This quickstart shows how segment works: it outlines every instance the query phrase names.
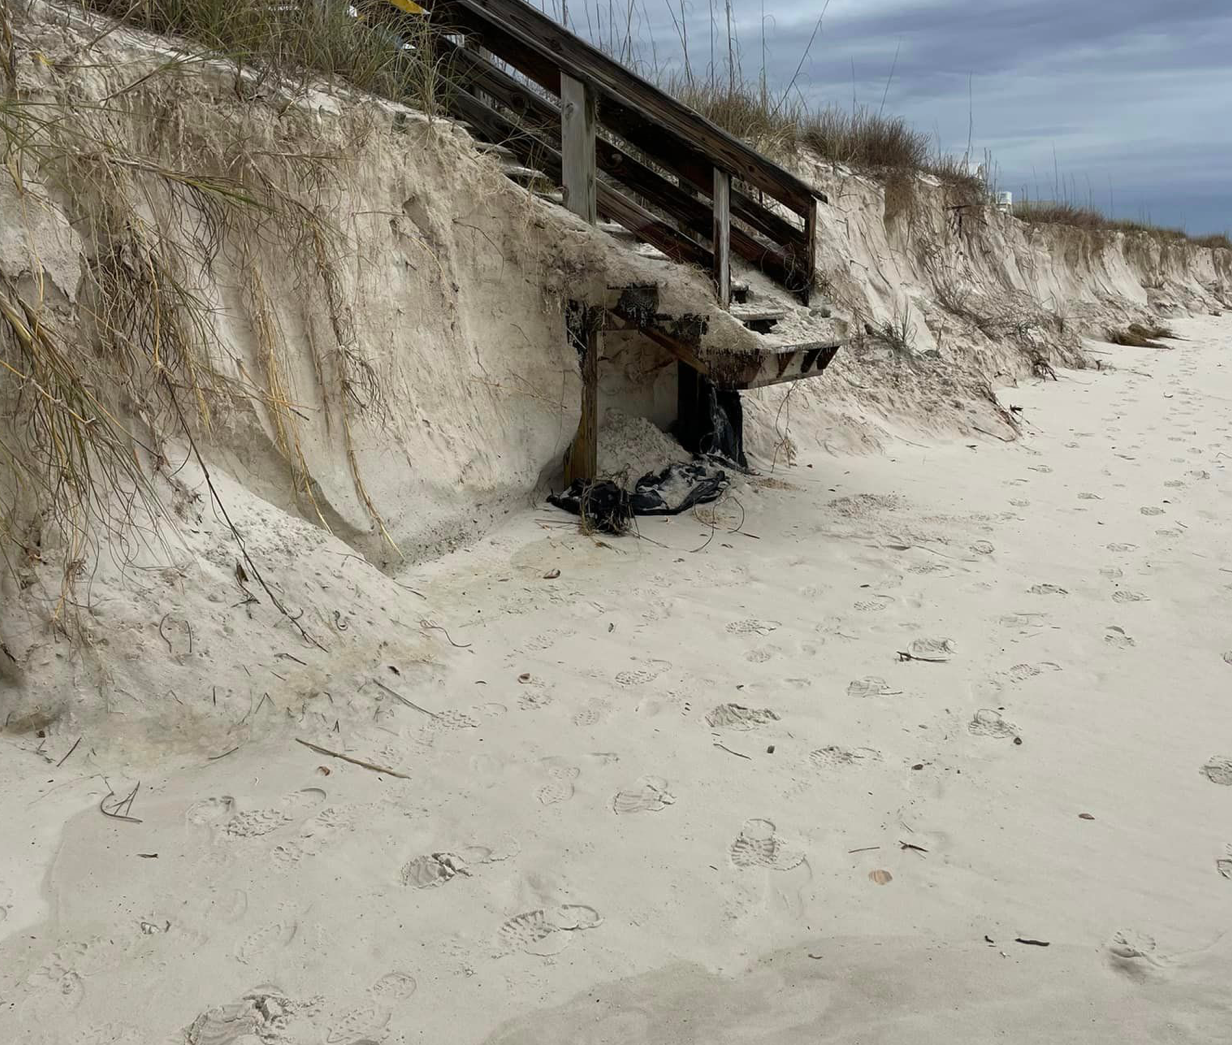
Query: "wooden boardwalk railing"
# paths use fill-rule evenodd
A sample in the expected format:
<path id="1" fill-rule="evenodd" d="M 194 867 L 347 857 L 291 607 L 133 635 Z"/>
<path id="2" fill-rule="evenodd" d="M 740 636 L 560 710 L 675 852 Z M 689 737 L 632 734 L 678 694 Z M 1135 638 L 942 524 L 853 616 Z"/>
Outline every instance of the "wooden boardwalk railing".
<path id="1" fill-rule="evenodd" d="M 732 252 L 807 302 L 814 278 L 817 193 L 803 181 L 610 58 L 522 0 L 421 0 L 441 36 L 437 45 L 446 52 L 452 73 L 446 104 L 482 138 L 511 149 L 522 164 L 540 170 L 565 188 L 565 205 L 590 222 L 599 216 L 617 222 L 674 260 L 706 266 L 714 276 L 718 303 L 725 308 L 730 300 Z M 464 37 L 465 47 L 451 43 L 448 35 Z M 787 216 L 766 204 L 766 198 L 786 211 Z M 500 68 L 502 62 L 525 80 Z"/>

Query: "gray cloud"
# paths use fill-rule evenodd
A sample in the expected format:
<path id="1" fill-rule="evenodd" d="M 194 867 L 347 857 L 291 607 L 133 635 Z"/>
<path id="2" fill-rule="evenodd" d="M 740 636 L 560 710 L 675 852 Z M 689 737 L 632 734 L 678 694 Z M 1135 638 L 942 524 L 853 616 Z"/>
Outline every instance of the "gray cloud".
<path id="1" fill-rule="evenodd" d="M 1158 223 L 1185 224 L 1196 233 L 1232 228 L 1232 4 L 1225 0 L 855 0 L 832 0 L 824 22 L 794 87 L 811 104 L 851 104 L 853 88 L 859 103 L 879 108 L 893 66 L 885 109 L 937 136 L 946 151 L 962 153 L 967 145 L 969 115 L 974 123 L 973 152 L 991 149 L 1004 188 L 1053 197 L 1054 159 L 1074 202 L 1087 202 L 1089 188 L 1096 203 L 1107 208 L 1111 194 L 1119 217 L 1149 216 Z M 820 0 L 770 0 L 765 7 L 768 80 L 781 91 L 794 73 L 822 7 Z M 652 37 L 660 65 L 679 61 L 678 35 L 664 7 L 647 0 L 640 26 L 643 58 Z M 744 72 L 756 76 L 762 64 L 761 11 L 735 0 Z M 710 8 L 686 5 L 693 68 L 703 70 L 710 58 Z M 717 9 L 718 52 L 726 52 L 722 4 Z"/>

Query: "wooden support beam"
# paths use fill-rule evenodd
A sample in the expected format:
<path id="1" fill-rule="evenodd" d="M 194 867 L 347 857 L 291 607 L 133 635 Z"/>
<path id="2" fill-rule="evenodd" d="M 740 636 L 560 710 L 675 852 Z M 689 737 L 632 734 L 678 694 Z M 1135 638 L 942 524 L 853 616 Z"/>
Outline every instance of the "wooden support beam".
<path id="1" fill-rule="evenodd" d="M 596 106 L 593 92 L 586 84 L 562 73 L 561 80 L 561 105 L 562 181 L 565 197 L 565 207 L 592 224 L 597 220 L 596 137 Z"/>
<path id="2" fill-rule="evenodd" d="M 565 483 L 570 484 L 577 479 L 592 480 L 597 477 L 598 423 L 598 360 L 602 350 L 602 311 L 592 309 L 580 302 L 569 301 L 566 311 L 566 336 L 578 355 L 582 382 L 581 410 L 577 432 L 566 454 L 564 472 Z"/>
<path id="3" fill-rule="evenodd" d="M 731 236 L 731 213 L 730 209 L 731 175 L 725 171 L 715 168 L 713 174 L 713 189 L 712 198 L 713 220 L 712 248 L 713 258 L 713 273 L 716 285 L 719 306 L 725 310 L 730 306 L 731 288 L 730 254 Z"/>
<path id="4" fill-rule="evenodd" d="M 797 281 L 801 287 L 798 292 L 803 304 L 808 305 L 815 278 L 817 238 L 817 224 L 818 218 L 816 201 L 805 217 L 805 241 L 801 259 L 803 271 Z"/>
<path id="5" fill-rule="evenodd" d="M 596 134 L 596 107 L 593 93 L 587 84 L 561 73 L 561 164 L 565 206 L 591 225 L 597 221 Z M 566 311 L 566 333 L 579 356 L 582 391 L 578 429 L 566 456 L 564 481 L 593 480 L 597 474 L 598 429 L 598 360 L 602 350 L 602 330 L 591 309 L 581 302 L 570 301 Z"/>

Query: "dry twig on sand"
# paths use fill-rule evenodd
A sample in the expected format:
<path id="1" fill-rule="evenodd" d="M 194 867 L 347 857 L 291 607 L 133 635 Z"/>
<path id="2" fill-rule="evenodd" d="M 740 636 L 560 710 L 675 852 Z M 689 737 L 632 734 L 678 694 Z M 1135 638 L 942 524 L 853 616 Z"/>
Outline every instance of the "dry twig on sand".
<path id="1" fill-rule="evenodd" d="M 322 755 L 339 759 L 374 772 L 388 775 L 402 779 L 412 779 L 407 775 L 393 770 L 364 760 L 354 758 L 345 754 L 328 749 L 296 737 L 296 742 Z"/>

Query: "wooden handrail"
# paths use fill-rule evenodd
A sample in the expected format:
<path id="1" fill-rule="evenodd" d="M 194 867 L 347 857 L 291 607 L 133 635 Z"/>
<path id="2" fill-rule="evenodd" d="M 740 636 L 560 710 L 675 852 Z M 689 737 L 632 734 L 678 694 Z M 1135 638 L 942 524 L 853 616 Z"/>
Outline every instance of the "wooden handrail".
<path id="1" fill-rule="evenodd" d="M 712 208 L 685 189 L 666 178 L 612 142 L 600 138 L 596 140 L 597 168 L 678 222 L 682 228 L 700 237 L 712 236 Z M 476 54 L 443 40 L 438 44 L 472 91 L 468 93 L 490 96 L 510 111 L 517 113 L 536 137 L 551 145 L 560 140 L 561 113 L 557 106 Z M 803 272 L 784 253 L 781 244 L 791 249 L 804 247 L 804 233 L 766 211 L 765 218 L 778 222 L 764 243 L 734 224 L 729 231 L 732 251 L 791 290 L 803 290 Z M 747 212 L 734 200 L 740 194 L 733 192 L 732 214 L 739 219 Z M 534 166 L 529 153 L 523 161 Z"/>
<path id="2" fill-rule="evenodd" d="M 596 211 L 617 221 L 676 260 L 709 261 L 722 307 L 730 300 L 730 252 L 745 258 L 807 303 L 814 275 L 817 200 L 825 197 L 806 183 L 520 0 L 423 0 L 439 33 L 460 32 L 466 37 L 463 49 L 442 38 L 441 46 L 468 75 L 450 94 L 452 108 L 492 141 L 503 127 L 514 137 L 532 135 L 514 150 L 525 156 L 529 148 L 550 150 L 556 174 L 563 176 L 567 206 L 592 220 Z M 601 171 L 677 222 L 680 232 L 658 219 L 634 200 L 595 177 Z M 802 219 L 803 229 L 740 190 L 741 184 L 757 190 Z M 559 107 L 487 60 L 489 54 L 561 100 Z M 509 109 L 517 123 L 510 123 L 495 107 Z M 574 117 L 583 109 L 588 117 L 581 125 Z M 607 129 L 608 138 L 593 133 L 601 125 Z M 646 159 L 638 159 L 624 147 L 626 143 Z M 591 202 L 575 206 L 578 193 Z M 579 125 L 590 129 L 580 137 L 575 133 Z M 517 126 L 530 116 L 531 127 Z"/>
<path id="3" fill-rule="evenodd" d="M 806 183 L 584 41 L 522 0 L 448 0 L 448 7 L 467 12 L 503 28 L 526 47 L 578 81 L 591 84 L 604 98 L 628 107 L 694 145 L 712 164 L 768 194 L 805 218 L 815 199 L 815 191 Z M 426 6 L 434 10 L 436 0 Z"/>
<path id="4" fill-rule="evenodd" d="M 633 146 L 649 155 L 695 189 L 708 195 L 711 191 L 714 165 L 688 141 L 672 136 L 654 121 L 609 100 L 600 106 L 600 122 Z M 551 94 L 560 96 L 560 71 L 551 59 L 529 52 L 512 36 L 496 25 L 450 5 L 448 0 L 435 0 L 437 12 L 445 19 L 444 26 L 476 37 L 484 48 Z M 804 246 L 803 232 L 761 204 L 733 188 L 732 197 L 732 215 L 775 243 L 785 245 L 798 241 L 801 254 Z M 817 198 L 825 199 L 818 191 Z"/>

